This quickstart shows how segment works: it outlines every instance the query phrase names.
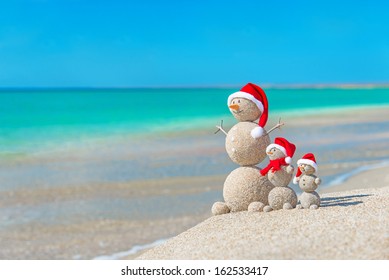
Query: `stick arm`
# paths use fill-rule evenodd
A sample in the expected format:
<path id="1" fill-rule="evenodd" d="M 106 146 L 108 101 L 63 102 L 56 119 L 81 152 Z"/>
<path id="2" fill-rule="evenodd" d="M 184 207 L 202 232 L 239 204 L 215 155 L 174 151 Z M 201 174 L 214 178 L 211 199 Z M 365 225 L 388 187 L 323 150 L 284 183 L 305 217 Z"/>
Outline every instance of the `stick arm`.
<path id="1" fill-rule="evenodd" d="M 216 128 L 218 128 L 217 132 L 216 130 L 214 134 L 216 134 L 220 131 L 222 131 L 227 137 L 227 132 L 224 130 L 223 125 L 223 121 L 222 119 L 219 127 L 217 124 Z"/>
<path id="2" fill-rule="evenodd" d="M 281 129 L 281 126 L 285 125 L 285 123 L 281 122 L 281 118 L 280 118 L 278 123 L 266 133 L 269 134 L 273 131 L 278 128 L 279 129 Z"/>

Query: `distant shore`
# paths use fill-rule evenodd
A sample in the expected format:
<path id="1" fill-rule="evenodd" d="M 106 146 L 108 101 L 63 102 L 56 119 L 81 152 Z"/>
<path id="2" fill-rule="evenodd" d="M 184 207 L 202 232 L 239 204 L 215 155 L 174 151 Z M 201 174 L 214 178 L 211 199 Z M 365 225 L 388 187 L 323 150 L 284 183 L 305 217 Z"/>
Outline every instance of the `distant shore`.
<path id="1" fill-rule="evenodd" d="M 0 91 L 19 90 L 30 90 L 34 91 L 49 90 L 90 90 L 131 89 L 193 89 L 216 88 L 239 88 L 243 86 L 240 84 L 222 84 L 218 85 L 211 84 L 207 85 L 161 85 L 147 86 L 143 85 L 137 86 L 104 87 L 83 86 L 75 87 L 54 87 L 50 86 L 48 87 L 44 86 L 28 87 L 0 87 Z M 304 89 L 308 88 L 315 89 L 366 89 L 389 88 L 389 83 L 385 82 L 380 83 L 306 83 L 288 84 L 268 83 L 264 83 L 260 86 L 265 89 L 273 88 L 282 89 Z"/>

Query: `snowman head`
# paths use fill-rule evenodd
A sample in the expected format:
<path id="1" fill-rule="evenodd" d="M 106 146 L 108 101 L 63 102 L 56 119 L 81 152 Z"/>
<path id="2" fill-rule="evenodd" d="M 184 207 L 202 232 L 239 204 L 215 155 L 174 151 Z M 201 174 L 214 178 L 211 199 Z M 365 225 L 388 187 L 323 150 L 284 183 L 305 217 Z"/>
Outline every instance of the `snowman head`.
<path id="1" fill-rule="evenodd" d="M 229 106 L 230 111 L 233 115 L 238 121 L 253 121 L 257 120 L 261 116 L 261 112 L 256 104 L 250 100 L 240 97 L 236 97 L 231 100 Z"/>
<path id="2" fill-rule="evenodd" d="M 280 151 L 282 150 L 275 148 L 277 147 L 274 147 L 270 148 L 270 149 L 266 151 L 268 156 L 270 160 L 273 160 L 285 157 L 286 156 L 283 151 Z"/>
<path id="3" fill-rule="evenodd" d="M 238 121 L 254 121 L 258 119 L 258 127 L 253 130 L 251 134 L 253 138 L 258 138 L 262 136 L 264 131 L 264 128 L 267 122 L 268 116 L 268 103 L 266 95 L 262 88 L 252 83 L 248 83 L 239 91 L 232 94 L 228 97 L 227 104 L 230 108 L 231 112 Z"/>
<path id="4" fill-rule="evenodd" d="M 314 167 L 308 164 L 304 163 L 300 163 L 298 166 L 298 167 L 302 174 L 309 175 L 313 174 L 316 171 Z"/>
<path id="5" fill-rule="evenodd" d="M 296 177 L 299 177 L 301 173 L 303 174 L 310 175 L 314 173 L 318 170 L 318 166 L 316 162 L 316 160 L 314 154 L 310 153 L 306 153 L 302 158 L 297 161 L 298 167 L 299 169 L 296 175 Z"/>
<path id="6" fill-rule="evenodd" d="M 309 175 L 313 174 L 318 171 L 318 166 L 315 157 L 313 153 L 306 153 L 302 158 L 297 161 L 298 169 L 294 179 L 293 180 L 293 184 L 297 184 L 298 181 L 301 174 L 308 175 Z"/>
<path id="7" fill-rule="evenodd" d="M 288 164 L 291 164 L 291 161 L 296 149 L 296 146 L 292 143 L 290 142 L 286 139 L 281 137 L 277 137 L 272 144 L 268 145 L 266 149 L 266 153 L 268 154 L 270 160 L 280 159 L 281 158 L 285 158 L 285 162 Z"/>

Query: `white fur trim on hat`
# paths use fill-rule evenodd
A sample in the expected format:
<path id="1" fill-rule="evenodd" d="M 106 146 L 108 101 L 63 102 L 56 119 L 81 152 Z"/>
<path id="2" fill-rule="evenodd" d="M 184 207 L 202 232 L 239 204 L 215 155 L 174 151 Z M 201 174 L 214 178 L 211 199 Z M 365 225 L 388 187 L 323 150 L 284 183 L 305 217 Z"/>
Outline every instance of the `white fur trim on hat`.
<path id="1" fill-rule="evenodd" d="M 269 149 L 275 148 L 280 150 L 284 153 L 285 157 L 287 154 L 286 150 L 283 146 L 273 143 L 269 145 L 268 145 L 266 149 L 266 152 L 268 152 L 271 150 Z"/>
<path id="2" fill-rule="evenodd" d="M 316 163 L 314 161 L 307 159 L 299 159 L 297 162 L 298 165 L 302 164 L 306 164 L 311 166 L 314 167 L 314 168 L 316 172 L 318 171 L 318 167 Z"/>
<path id="3" fill-rule="evenodd" d="M 251 133 L 252 138 L 256 139 L 261 137 L 263 135 L 264 129 L 262 127 L 258 126 L 256 127 L 253 129 L 252 128 L 250 135 Z"/>
<path id="4" fill-rule="evenodd" d="M 292 160 L 291 157 L 287 156 L 285 159 L 285 161 L 287 164 L 291 164 Z"/>
<path id="5" fill-rule="evenodd" d="M 294 177 L 293 180 L 293 184 L 297 184 L 299 180 L 299 177 Z"/>
<path id="6" fill-rule="evenodd" d="M 228 97 L 228 100 L 227 105 L 229 106 L 231 102 L 232 99 L 237 98 L 244 98 L 249 100 L 253 102 L 254 102 L 261 112 L 262 114 L 264 110 L 264 108 L 263 103 L 258 100 L 254 98 L 254 96 L 248 93 L 239 91 L 232 94 Z"/>

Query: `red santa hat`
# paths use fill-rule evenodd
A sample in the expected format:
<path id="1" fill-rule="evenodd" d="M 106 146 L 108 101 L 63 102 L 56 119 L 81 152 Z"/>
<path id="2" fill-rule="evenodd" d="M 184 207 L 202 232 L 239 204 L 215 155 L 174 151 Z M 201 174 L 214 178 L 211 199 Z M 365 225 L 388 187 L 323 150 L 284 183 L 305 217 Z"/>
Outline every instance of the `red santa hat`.
<path id="1" fill-rule="evenodd" d="M 310 153 L 306 153 L 301 159 L 300 158 L 297 162 L 298 165 L 302 164 L 306 164 L 312 166 L 315 170 L 317 173 L 318 169 L 318 168 L 314 154 Z M 302 173 L 300 169 L 298 168 L 296 175 L 293 180 L 293 184 L 297 184 L 298 180 Z"/>
<path id="2" fill-rule="evenodd" d="M 251 136 L 254 138 L 258 138 L 262 136 L 264 131 L 264 128 L 267 122 L 268 116 L 268 103 L 266 95 L 262 88 L 252 83 L 248 83 L 248 84 L 241 88 L 241 90 L 232 94 L 228 97 L 228 101 L 227 105 L 229 106 L 233 98 L 244 98 L 254 102 L 260 111 L 261 115 L 259 119 L 259 124 L 258 122 L 259 127 L 254 128 L 251 132 Z"/>
<path id="3" fill-rule="evenodd" d="M 288 165 L 289 164 L 291 163 L 291 159 L 295 153 L 296 147 L 293 143 L 291 143 L 287 140 L 286 139 L 281 137 L 276 137 L 273 143 L 267 146 L 266 151 L 267 152 L 274 148 L 281 150 L 284 153 L 285 157 L 285 161 Z"/>

